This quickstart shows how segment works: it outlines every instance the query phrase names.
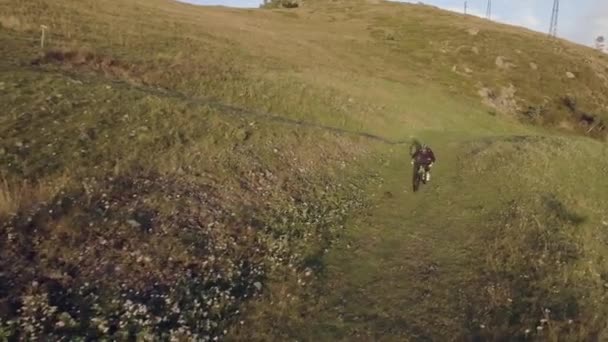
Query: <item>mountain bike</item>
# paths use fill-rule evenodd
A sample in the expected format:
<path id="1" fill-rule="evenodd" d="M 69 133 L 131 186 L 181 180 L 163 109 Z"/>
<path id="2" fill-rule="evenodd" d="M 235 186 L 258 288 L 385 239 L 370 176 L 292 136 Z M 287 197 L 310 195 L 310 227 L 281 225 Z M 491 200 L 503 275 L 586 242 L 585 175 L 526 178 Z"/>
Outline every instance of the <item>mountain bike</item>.
<path id="1" fill-rule="evenodd" d="M 430 166 L 426 166 L 422 164 L 414 163 L 413 168 L 413 191 L 416 192 L 420 189 L 421 184 L 426 184 L 430 178 Z"/>

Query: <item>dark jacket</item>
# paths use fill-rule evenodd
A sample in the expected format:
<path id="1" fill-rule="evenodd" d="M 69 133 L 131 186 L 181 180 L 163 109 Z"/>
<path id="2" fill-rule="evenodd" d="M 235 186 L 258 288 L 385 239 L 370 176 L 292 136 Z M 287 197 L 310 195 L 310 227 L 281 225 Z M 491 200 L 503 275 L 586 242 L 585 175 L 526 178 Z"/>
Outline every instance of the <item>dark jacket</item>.
<path id="1" fill-rule="evenodd" d="M 420 149 L 414 153 L 412 157 L 417 164 L 426 165 L 428 165 L 435 162 L 436 160 L 435 156 L 433 152 L 430 148 L 425 149 L 427 150 L 421 149 Z"/>

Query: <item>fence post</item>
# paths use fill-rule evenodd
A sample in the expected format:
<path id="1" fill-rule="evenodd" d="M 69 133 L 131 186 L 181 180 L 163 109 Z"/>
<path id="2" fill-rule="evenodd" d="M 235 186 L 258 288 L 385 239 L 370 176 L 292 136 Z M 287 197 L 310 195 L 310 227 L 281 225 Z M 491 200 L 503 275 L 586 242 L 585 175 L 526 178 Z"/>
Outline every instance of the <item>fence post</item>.
<path id="1" fill-rule="evenodd" d="M 41 26 L 41 49 L 44 49 L 45 46 L 46 32 L 48 29 L 49 28 L 45 25 L 41 25 L 40 28 Z"/>

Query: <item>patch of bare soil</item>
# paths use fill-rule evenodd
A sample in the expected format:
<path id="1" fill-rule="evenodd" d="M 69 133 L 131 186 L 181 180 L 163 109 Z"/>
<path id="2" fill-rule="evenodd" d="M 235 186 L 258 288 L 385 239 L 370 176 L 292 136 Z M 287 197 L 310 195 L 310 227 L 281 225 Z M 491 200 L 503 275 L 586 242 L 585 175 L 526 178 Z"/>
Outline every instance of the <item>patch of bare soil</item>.
<path id="1" fill-rule="evenodd" d="M 117 78 L 129 81 L 137 84 L 142 83 L 141 81 L 143 70 L 134 65 L 109 56 L 97 54 L 91 51 L 84 49 L 73 50 L 71 49 L 63 49 L 61 50 L 53 50 L 46 52 L 43 56 L 32 61 L 32 65 L 38 66 L 52 64 L 60 65 L 65 68 L 81 70 L 87 70 L 102 74 L 107 77 Z"/>

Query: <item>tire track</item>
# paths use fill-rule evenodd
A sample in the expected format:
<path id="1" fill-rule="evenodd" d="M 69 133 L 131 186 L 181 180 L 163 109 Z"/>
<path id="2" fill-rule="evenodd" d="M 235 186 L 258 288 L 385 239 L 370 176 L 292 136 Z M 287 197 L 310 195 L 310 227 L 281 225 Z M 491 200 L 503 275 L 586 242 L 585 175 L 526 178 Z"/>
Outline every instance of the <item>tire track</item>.
<path id="1" fill-rule="evenodd" d="M 144 94 L 171 99 L 178 100 L 187 104 L 197 106 L 209 106 L 224 114 L 229 114 L 240 117 L 249 117 L 287 125 L 319 129 L 342 135 L 360 137 L 390 145 L 399 145 L 409 143 L 409 140 L 392 140 L 385 137 L 367 132 L 353 131 L 342 128 L 308 121 L 289 118 L 287 115 L 281 115 L 273 113 L 250 109 L 226 103 L 214 98 L 208 97 L 201 97 L 191 96 L 174 90 L 130 83 L 124 80 L 95 77 L 91 77 L 75 72 L 65 70 L 46 68 L 35 66 L 14 65 L 10 66 L 5 65 L 0 68 L 0 72 L 14 72 L 15 68 L 30 71 L 59 75 L 67 78 L 76 83 L 84 84 L 97 82 L 101 79 L 106 82 L 117 88 L 136 90 Z"/>

